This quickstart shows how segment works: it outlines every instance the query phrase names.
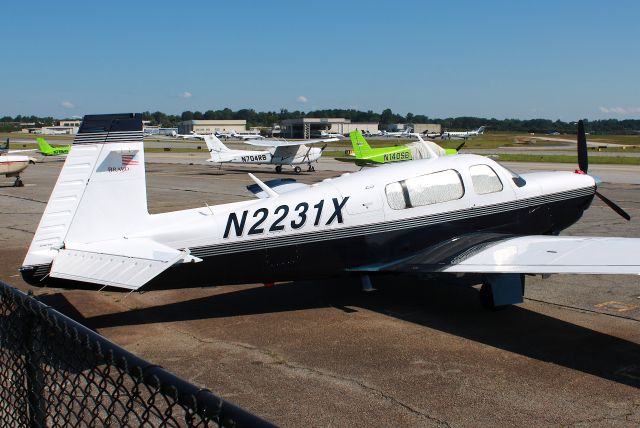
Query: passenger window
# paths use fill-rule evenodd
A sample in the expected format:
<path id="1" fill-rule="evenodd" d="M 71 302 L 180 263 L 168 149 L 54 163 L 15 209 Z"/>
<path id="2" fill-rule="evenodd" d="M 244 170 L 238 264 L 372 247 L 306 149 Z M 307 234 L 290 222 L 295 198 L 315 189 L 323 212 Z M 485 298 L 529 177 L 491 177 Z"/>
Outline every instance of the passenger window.
<path id="1" fill-rule="evenodd" d="M 471 166 L 469 169 L 475 193 L 481 195 L 503 191 L 503 186 L 499 178 L 493 169 L 487 165 L 482 164 Z"/>
<path id="2" fill-rule="evenodd" d="M 407 208 L 406 204 L 405 199 L 403 192 L 402 185 L 398 182 L 387 185 L 385 189 L 387 197 L 388 202 L 390 207 L 397 210 Z"/>
<path id="3" fill-rule="evenodd" d="M 464 187 L 460 175 L 454 170 L 448 170 L 412 178 L 399 182 L 388 184 L 385 189 L 389 206 L 393 209 L 402 209 L 427 205 L 459 199 L 463 197 L 464 193 Z"/>
<path id="4" fill-rule="evenodd" d="M 464 188 L 459 174 L 453 170 L 447 170 L 405 180 L 409 198 L 410 206 L 415 207 L 444 202 L 459 199 L 464 195 Z"/>

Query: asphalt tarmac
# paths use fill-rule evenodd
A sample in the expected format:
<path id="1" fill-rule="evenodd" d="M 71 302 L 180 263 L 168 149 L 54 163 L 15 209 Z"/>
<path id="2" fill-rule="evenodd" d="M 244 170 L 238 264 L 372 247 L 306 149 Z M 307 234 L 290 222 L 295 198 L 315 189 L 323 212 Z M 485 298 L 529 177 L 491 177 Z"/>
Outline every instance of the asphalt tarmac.
<path id="1" fill-rule="evenodd" d="M 640 276 L 557 275 L 546 279 L 528 276 L 525 303 L 497 312 L 487 312 L 479 305 L 476 288 L 448 287 L 395 276 L 373 281 L 378 291 L 363 293 L 357 279 L 314 281 L 278 284 L 270 289 L 257 284 L 133 293 L 86 291 L 28 287 L 17 272 L 63 162 L 48 160 L 28 168 L 23 174 L 24 188 L 0 187 L 0 278 L 24 290 L 31 289 L 40 299 L 133 352 L 281 426 L 541 426 L 640 426 Z M 156 213 L 252 198 L 244 186 L 251 184 L 246 168 L 225 166 L 222 170 L 205 163 L 206 153 L 184 154 L 147 154 L 147 186 L 150 211 Z M 598 200 L 566 234 L 581 235 L 640 237 L 640 198 L 637 169 L 613 165 L 599 190 L 630 213 L 633 219 L 627 223 Z M 281 174 L 310 183 L 357 168 L 330 160 L 322 160 L 315 173 Z M 264 180 L 278 177 L 269 166 L 249 168 Z M 511 167 L 519 172 L 540 168 L 536 165 L 516 164 Z M 0 186 L 12 184 L 12 179 L 0 179 Z"/>

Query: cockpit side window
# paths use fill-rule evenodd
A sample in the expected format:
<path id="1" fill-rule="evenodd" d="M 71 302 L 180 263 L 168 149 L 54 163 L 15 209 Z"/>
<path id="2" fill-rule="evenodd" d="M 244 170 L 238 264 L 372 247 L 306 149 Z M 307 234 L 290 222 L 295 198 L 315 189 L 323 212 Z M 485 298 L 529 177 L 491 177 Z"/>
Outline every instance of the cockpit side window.
<path id="1" fill-rule="evenodd" d="M 474 165 L 469 168 L 471 178 L 474 190 L 476 194 L 480 195 L 499 192 L 503 190 L 503 185 L 497 174 L 495 172 L 490 166 L 483 164 L 477 164 L 479 165 Z"/>
<path id="2" fill-rule="evenodd" d="M 450 201 L 462 198 L 464 194 L 464 187 L 460 176 L 458 172 L 454 170 L 446 170 L 434 173 L 411 178 L 398 182 L 390 184 L 386 186 L 387 201 L 392 209 L 400 209 L 423 206 L 438 203 Z"/>

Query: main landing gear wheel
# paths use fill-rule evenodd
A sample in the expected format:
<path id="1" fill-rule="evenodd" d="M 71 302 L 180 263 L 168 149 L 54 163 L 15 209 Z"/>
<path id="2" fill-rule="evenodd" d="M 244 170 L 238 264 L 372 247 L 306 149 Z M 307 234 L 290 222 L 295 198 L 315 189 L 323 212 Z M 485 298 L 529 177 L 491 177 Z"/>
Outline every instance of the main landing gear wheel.
<path id="1" fill-rule="evenodd" d="M 308 171 L 310 172 L 314 172 L 315 170 L 314 166 L 310 165 L 309 164 Z"/>
<path id="2" fill-rule="evenodd" d="M 24 187 L 24 185 L 20 177 L 16 177 L 15 181 L 13 186 L 16 187 Z"/>
<path id="3" fill-rule="evenodd" d="M 281 165 L 277 165 L 275 168 L 276 173 L 281 173 L 282 171 L 282 167 Z"/>
<path id="4" fill-rule="evenodd" d="M 298 166 L 297 165 L 294 169 L 294 171 L 297 175 L 298 174 L 301 172 L 301 168 Z"/>

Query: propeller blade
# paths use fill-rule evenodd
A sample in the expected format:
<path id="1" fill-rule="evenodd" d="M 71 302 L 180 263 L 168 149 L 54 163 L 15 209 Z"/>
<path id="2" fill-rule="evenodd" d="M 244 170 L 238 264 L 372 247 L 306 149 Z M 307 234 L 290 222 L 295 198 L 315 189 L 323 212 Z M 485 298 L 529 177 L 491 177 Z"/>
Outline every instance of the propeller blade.
<path id="1" fill-rule="evenodd" d="M 620 207 L 612 201 L 607 198 L 601 194 L 597 191 L 594 193 L 607 205 L 611 208 L 622 217 L 625 218 L 628 222 L 631 218 L 630 215 L 627 213 Z"/>
<path id="2" fill-rule="evenodd" d="M 578 162 L 579 168 L 582 172 L 587 173 L 588 171 L 588 156 L 586 140 L 586 137 L 583 120 L 578 120 L 577 148 Z"/>
<path id="3" fill-rule="evenodd" d="M 327 146 L 328 144 L 325 143 L 322 147 L 321 150 L 321 152 L 323 152 Z"/>
<path id="4" fill-rule="evenodd" d="M 456 149 L 457 152 L 459 152 L 466 143 L 466 140 L 462 142 Z"/>

